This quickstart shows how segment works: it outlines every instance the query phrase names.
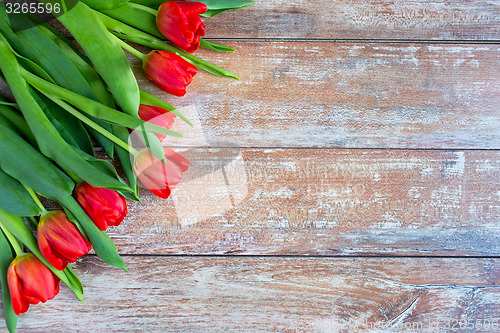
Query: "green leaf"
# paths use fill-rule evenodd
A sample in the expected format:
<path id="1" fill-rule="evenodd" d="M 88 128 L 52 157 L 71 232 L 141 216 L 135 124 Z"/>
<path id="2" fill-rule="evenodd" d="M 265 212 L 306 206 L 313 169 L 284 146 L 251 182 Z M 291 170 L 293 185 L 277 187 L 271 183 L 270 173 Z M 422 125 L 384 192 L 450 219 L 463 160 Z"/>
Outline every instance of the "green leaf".
<path id="1" fill-rule="evenodd" d="M 95 12 L 108 29 L 114 33 L 118 37 L 125 40 L 149 47 L 156 50 L 165 50 L 176 54 L 182 57 L 187 61 L 195 65 L 198 69 L 202 69 L 217 76 L 239 79 L 236 75 L 224 69 L 199 58 L 187 52 L 182 51 L 171 45 L 151 35 L 126 24 L 101 13 Z"/>
<path id="2" fill-rule="evenodd" d="M 88 134 L 82 124 L 74 121 L 74 117 L 68 114 L 57 105 L 40 93 L 35 91 L 29 87 L 31 94 L 46 116 L 64 140 L 69 144 L 75 147 L 77 147 L 89 153 L 93 154 L 94 150 Z"/>
<path id="3" fill-rule="evenodd" d="M 145 130 L 153 133 L 169 135 L 177 137 L 183 137 L 181 134 L 150 123 L 118 111 L 100 103 L 53 84 L 42 79 L 26 71 L 22 71 L 22 74 L 27 81 L 38 90 L 70 103 L 76 108 L 90 115 L 103 120 L 109 123 L 118 125 L 129 128 L 136 128 L 144 126 Z M 97 186 L 100 187 L 107 187 L 105 186 Z"/>
<path id="4" fill-rule="evenodd" d="M 109 11 L 103 11 L 103 13 L 95 12 L 110 31 L 114 32 L 117 37 L 158 50 L 165 50 L 176 54 L 180 56 L 197 67 L 215 75 L 236 79 L 240 79 L 236 75 L 224 69 L 199 58 L 187 52 L 185 52 L 159 39 L 164 38 L 156 26 L 155 16 L 148 12 L 137 10 L 128 5 L 121 8 Z M 223 52 L 229 51 L 234 49 L 204 41 L 205 47 L 214 49 Z M 139 28 L 137 29 L 131 26 Z"/>
<path id="5" fill-rule="evenodd" d="M 36 145 L 36 140 L 23 117 L 20 115 L 18 111 L 4 105 L 0 105 L 0 116 L 6 119 L 12 124 L 13 124 L 18 131 L 19 132 L 28 139 L 29 142 L 33 144 L 34 142 Z"/>
<path id="6" fill-rule="evenodd" d="M 42 96 L 40 96 L 30 90 L 33 97 L 40 106 L 47 117 L 60 134 L 69 144 L 77 146 L 86 151 L 93 153 L 94 150 L 87 132 L 80 122 L 75 121 L 73 117 L 69 116 L 56 105 Z M 21 65 L 29 70 L 33 73 L 51 82 L 55 82 L 42 68 L 35 63 L 13 51 Z M 96 135 L 96 139 L 105 149 L 108 148 L 107 142 L 102 140 L 102 138 Z M 32 142 L 34 137 L 31 131 L 23 131 L 28 138 Z M 111 146 L 111 157 L 113 151 Z M 107 123 L 105 126 L 109 126 Z"/>
<path id="7" fill-rule="evenodd" d="M 128 4 L 124 4 L 124 5 L 114 9 L 110 10 L 106 10 L 100 11 L 104 14 L 129 25 L 135 27 L 159 38 L 165 38 L 161 33 L 158 28 L 156 24 L 156 16 L 151 13 L 147 11 L 141 10 L 134 6 Z"/>
<path id="8" fill-rule="evenodd" d="M 34 237 L 29 228 L 24 222 L 21 217 L 11 215 L 0 209 L 0 220 L 15 237 L 29 248 L 34 255 L 43 263 L 64 283 L 73 291 L 79 300 L 83 301 L 83 296 L 78 287 L 73 284 L 63 271 L 60 271 L 53 267 L 44 257 L 40 251 L 38 245 L 36 238 Z"/>
<path id="9" fill-rule="evenodd" d="M 80 156 L 74 150 L 57 132 L 45 115 L 39 106 L 30 94 L 26 83 L 21 74 L 21 69 L 15 57 L 8 47 L 8 45 L 0 34 L 0 67 L 29 126 L 36 138 L 41 152 L 55 161 L 66 171 L 76 175 L 96 187 L 104 187 L 116 189 L 130 190 L 127 186 L 101 173 L 90 165 Z M 26 71 L 22 73 L 28 73 L 34 77 L 39 78 L 34 75 Z M 45 80 L 39 79 L 49 84 L 53 85 Z M 83 96 L 76 94 L 79 97 L 84 98 Z M 97 102 L 87 99 L 95 103 Z"/>
<path id="10" fill-rule="evenodd" d="M 0 97 L 0 105 L 8 106 L 17 107 L 17 103 L 9 102 L 5 97 L 1 96 Z"/>
<path id="11" fill-rule="evenodd" d="M 229 10 L 230 9 L 228 9 L 210 10 L 210 9 L 206 12 L 200 15 L 200 16 L 205 17 L 212 17 Z"/>
<path id="12" fill-rule="evenodd" d="M 40 30 L 58 45 L 63 53 L 67 56 L 79 71 L 86 81 L 89 87 L 93 92 L 93 96 L 87 96 L 108 106 L 114 107 L 114 103 L 113 98 L 109 92 L 104 82 L 92 66 L 89 65 L 81 54 L 68 45 L 66 41 L 61 38 L 63 37 L 57 35 L 45 26 L 36 26 Z M 74 117 L 69 117 L 66 113 L 66 117 L 72 121 L 72 125 L 78 127 L 76 132 L 73 133 L 78 136 L 76 139 L 88 140 L 88 135 L 85 129 L 86 128 L 103 148 L 110 157 L 113 158 L 114 152 L 114 145 L 110 140 L 91 128 L 82 126 L 80 122 L 75 120 Z M 109 132 L 111 130 L 111 126 L 95 118 L 91 119 Z M 59 106 L 57 109 L 60 110 Z M 84 150 L 88 152 L 85 148 Z"/>
<path id="13" fill-rule="evenodd" d="M 85 231 L 78 220 L 66 207 L 62 206 L 62 208 L 66 215 L 69 221 L 73 222 L 77 227 L 81 234 L 88 240 L 88 237 Z"/>
<path id="14" fill-rule="evenodd" d="M 8 286 L 7 277 L 7 271 L 10 264 L 14 259 L 14 256 L 10 244 L 3 233 L 0 229 L 0 277 L 3 300 L 3 305 L 6 325 L 9 332 L 14 333 L 16 329 L 18 317 L 13 310 L 11 298 Z"/>
<path id="15" fill-rule="evenodd" d="M 124 182 L 118 174 L 114 166 L 108 161 L 101 159 L 94 158 L 94 157 L 83 152 L 79 152 L 83 157 L 97 169 L 104 173 L 108 174 L 110 176 L 115 178 L 120 181 Z M 129 187 L 135 191 L 133 192 L 127 191 L 122 193 L 122 195 L 129 199 L 140 202 L 138 195 L 137 188 L 136 184 L 132 182 Z M 130 158 L 128 151 L 127 153 L 127 157 L 129 160 L 129 162 L 121 167 L 125 170 L 128 164 L 130 169 Z M 126 152 L 125 150 L 117 145 L 116 148 L 118 153 L 118 148 Z M 128 130 L 122 127 L 118 128 L 125 130 L 128 136 Z M 133 171 L 131 170 L 132 176 L 135 181 L 135 177 Z M 128 171 L 125 171 L 126 175 L 127 175 Z M 128 140 L 125 138 L 125 142 Z"/>
<path id="16" fill-rule="evenodd" d="M 64 273 L 71 282 L 75 288 L 79 290 L 82 295 L 84 294 L 83 284 L 82 283 L 70 265 L 68 265 L 66 269 L 63 271 Z"/>
<path id="17" fill-rule="evenodd" d="M 95 70 L 88 62 L 89 60 L 80 52 L 74 48 L 73 44 L 49 26 L 38 26 L 39 29 L 56 43 L 64 54 L 71 60 L 81 73 L 89 85 L 97 99 L 96 100 L 110 107 L 114 107 L 114 103 L 112 95 L 109 92 L 105 83 Z"/>
<path id="18" fill-rule="evenodd" d="M 119 192 L 127 198 L 133 200 L 140 202 L 138 194 L 138 186 L 137 179 L 134 172 L 132 167 L 130 153 L 126 150 L 116 144 L 115 150 L 120 161 L 123 171 L 128 182 L 130 187 L 134 190 L 134 194 Z M 129 131 L 125 128 L 120 126 L 113 125 L 112 129 L 112 133 L 117 137 L 123 141 L 128 142 L 129 135 Z"/>
<path id="19" fill-rule="evenodd" d="M 67 112 L 59 106 L 43 95 L 39 93 L 40 97 L 43 102 L 39 104 L 42 108 L 46 114 L 50 114 L 60 125 L 67 134 L 71 136 L 72 140 L 76 143 L 76 147 L 88 153 L 89 154 L 94 155 L 94 148 L 91 140 L 87 131 L 81 122 Z"/>
<path id="20" fill-rule="evenodd" d="M 208 9 L 206 13 L 200 14 L 200 16 L 207 17 L 212 17 L 226 11 L 238 9 L 251 5 L 256 3 L 253 1 L 241 1 L 219 0 L 196 0 L 207 4 Z"/>
<path id="21" fill-rule="evenodd" d="M 0 6 L 0 30 L 11 45 L 23 56 L 34 62 L 56 83 L 61 86 L 81 94 L 87 97 L 95 99 L 95 96 L 89 85 L 80 72 L 69 58 L 63 53 L 58 45 L 42 31 L 40 26 L 34 26 L 33 22 L 25 15 L 20 15 L 16 16 L 16 20 L 23 22 L 23 26 L 32 26 L 32 28 L 23 30 L 15 33 L 10 30 L 8 18 L 4 11 L 1 10 L 6 6 Z M 40 72 L 33 72 L 35 73 L 40 76 Z"/>
<path id="22" fill-rule="evenodd" d="M 237 9 L 245 7 L 250 5 L 255 4 L 255 1 L 251 1 L 217 0 L 193 0 L 193 1 L 205 3 L 207 6 L 209 12 L 214 12 L 219 11 L 213 15 L 209 15 L 203 14 L 199 16 L 203 16 L 210 17 L 214 15 L 224 11 Z M 140 4 L 154 8 L 158 8 L 166 0 L 132 0 L 129 2 Z"/>
<path id="23" fill-rule="evenodd" d="M 211 10 L 228 10 L 239 9 L 250 5 L 255 4 L 255 1 L 237 1 L 231 0 L 195 0 L 206 4 L 208 9 Z"/>
<path id="24" fill-rule="evenodd" d="M 0 208 L 13 215 L 20 216 L 39 216 L 42 212 L 41 208 L 36 203 L 21 183 L 7 174 L 0 168 Z"/>
<path id="25" fill-rule="evenodd" d="M 52 197 L 57 197 L 66 195 L 72 192 L 74 184 L 71 179 L 56 167 L 38 151 L 21 138 L 19 135 L 6 126 L 0 121 L 0 167 L 6 173 L 37 192 L 45 196 Z"/>
<path id="26" fill-rule="evenodd" d="M 76 217 L 89 239 L 97 255 L 103 260 L 109 264 L 116 267 L 128 271 L 123 261 L 117 252 L 116 247 L 110 238 L 105 233 L 101 232 L 71 195 L 62 197 L 57 200 L 61 205 L 65 207 Z"/>
<path id="27" fill-rule="evenodd" d="M 140 92 L 141 104 L 154 106 L 162 108 L 175 114 L 185 122 L 192 127 L 194 127 L 192 123 L 188 120 L 188 118 L 184 116 L 181 112 L 176 109 L 171 105 L 167 103 L 158 97 L 140 88 Z"/>
<path id="28" fill-rule="evenodd" d="M 126 113 L 137 116 L 139 104 L 139 89 L 135 78 L 126 56 L 121 47 L 118 43 L 90 8 L 82 2 L 78 2 L 70 11 L 63 15 L 57 18 L 69 31 L 75 38 L 78 43 L 92 62 L 94 67 L 104 80 L 112 93 L 117 103 L 122 109 Z M 105 52 L 102 50 L 105 46 Z"/>
<path id="29" fill-rule="evenodd" d="M 227 46 L 221 45 L 207 41 L 201 38 L 200 39 L 200 47 L 204 48 L 209 49 L 220 52 L 230 52 L 235 51 L 235 49 Z"/>
<path id="30" fill-rule="evenodd" d="M 129 2 L 143 5 L 157 9 L 164 1 L 160 0 L 130 0 Z"/>
<path id="31" fill-rule="evenodd" d="M 86 4 L 90 7 L 98 10 L 102 10 L 115 8 L 129 1 L 130 0 L 79 0 Z"/>

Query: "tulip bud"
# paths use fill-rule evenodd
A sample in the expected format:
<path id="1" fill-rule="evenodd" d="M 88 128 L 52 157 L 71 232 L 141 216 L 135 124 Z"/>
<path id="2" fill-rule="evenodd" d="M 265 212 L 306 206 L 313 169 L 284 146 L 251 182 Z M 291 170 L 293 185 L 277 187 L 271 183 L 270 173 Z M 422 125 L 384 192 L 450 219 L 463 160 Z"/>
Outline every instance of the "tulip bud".
<path id="1" fill-rule="evenodd" d="M 166 51 L 152 50 L 144 59 L 143 66 L 145 74 L 149 80 L 159 88 L 168 93 L 178 96 L 184 96 L 186 93 L 186 88 L 191 82 L 193 77 L 197 72 L 197 68 L 176 54 Z"/>
<path id="2" fill-rule="evenodd" d="M 95 187 L 85 182 L 81 182 L 75 189 L 75 197 L 80 205 L 93 221 L 100 230 L 106 230 L 108 226 L 118 226 L 127 214 L 127 205 L 124 197 L 117 192 L 106 188 L 101 188 Z"/>
<path id="3" fill-rule="evenodd" d="M 207 7 L 204 3 L 188 1 L 168 1 L 160 5 L 156 20 L 157 27 L 163 35 L 179 47 L 188 52 L 194 52 L 200 47 L 200 37 L 205 36 L 205 26 L 198 15 L 207 12 Z"/>
<path id="4" fill-rule="evenodd" d="M 69 220 L 63 210 L 56 210 L 44 214 L 40 219 L 37 229 L 38 244 L 43 256 L 58 270 L 64 270 L 68 264 L 74 262 L 80 257 L 88 253 L 91 249 L 91 245 L 81 233 L 75 224 Z"/>
<path id="5" fill-rule="evenodd" d="M 14 312 L 18 315 L 27 311 L 30 304 L 37 304 L 40 302 L 44 303 L 57 295 L 59 291 L 59 279 L 37 258 L 31 253 L 26 253 L 16 257 L 9 266 L 7 273 L 7 279 Z"/>
<path id="6" fill-rule="evenodd" d="M 135 156 L 133 168 L 135 173 L 144 186 L 157 196 L 167 200 L 171 192 L 179 182 L 184 172 L 187 171 L 190 165 L 189 161 L 176 152 L 167 148 L 164 148 L 165 156 L 167 163 L 164 163 L 154 156 L 149 150 L 145 149 L 142 150 Z"/>
<path id="7" fill-rule="evenodd" d="M 147 121 L 153 124 L 164 128 L 169 129 L 173 126 L 176 116 L 175 114 L 164 109 L 157 107 L 148 105 L 140 104 L 138 114 L 141 120 Z M 166 136 L 167 135 L 157 134 L 156 135 L 160 141 L 163 141 Z"/>

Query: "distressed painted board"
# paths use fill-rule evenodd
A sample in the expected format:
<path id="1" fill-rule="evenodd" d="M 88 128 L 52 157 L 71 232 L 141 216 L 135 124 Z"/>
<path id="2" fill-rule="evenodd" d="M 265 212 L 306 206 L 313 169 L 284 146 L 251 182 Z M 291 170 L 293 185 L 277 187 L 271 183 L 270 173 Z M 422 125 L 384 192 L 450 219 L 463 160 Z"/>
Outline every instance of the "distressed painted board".
<path id="1" fill-rule="evenodd" d="M 119 227 L 107 229 L 122 253 L 147 254 L 294 254 L 344 255 L 361 254 L 392 255 L 477 255 L 492 256 L 500 254 L 500 202 L 499 198 L 500 178 L 500 151 L 368 150 L 300 149 L 180 149 L 181 153 L 191 161 L 191 167 L 168 200 L 159 199 L 145 190 L 140 193 L 144 204 L 130 203 L 128 217 Z"/>
<path id="2" fill-rule="evenodd" d="M 203 19 L 207 27 L 207 37 L 232 38 L 306 38 L 329 39 L 354 39 L 433 40 L 500 40 L 500 4 L 498 0 L 485 1 L 477 0 L 470 1 L 462 0 L 441 1 L 429 0 L 392 0 L 377 1 L 369 0 L 342 0 L 338 1 L 324 0 L 279 0 L 257 0 L 256 4 L 241 10 L 224 13 L 212 19 Z"/>
<path id="3" fill-rule="evenodd" d="M 403 329 L 410 326 L 427 328 L 433 325 L 458 325 L 458 321 L 465 320 L 474 325 L 479 320 L 500 319 L 499 261 L 491 259 L 385 258 L 333 258 L 155 257 L 125 257 L 130 273 L 110 268 L 94 257 L 87 256 L 76 265 L 76 270 L 81 276 L 85 289 L 86 303 L 79 303 L 67 288 L 61 288 L 61 293 L 49 302 L 31 307 L 28 313 L 21 317 L 18 332 L 66 332 L 80 329 L 86 332 L 219 332 L 230 331 L 265 332 L 368 332 L 370 327 L 390 328 L 392 332 L 416 332 Z M 491 328 L 480 332 L 499 332 Z M 436 332 L 426 328 L 418 332 Z M 477 332 L 477 330 L 463 330 L 459 332 Z"/>
<path id="4" fill-rule="evenodd" d="M 203 18 L 206 28 L 206 40 L 231 39 L 298 39 L 373 40 L 382 41 L 386 40 L 415 41 L 458 41 L 491 42 L 500 41 L 500 5 L 498 0 L 451 0 L 447 1 L 427 0 L 386 0 L 382 1 L 366 0 L 257 0 L 255 5 L 235 11 L 226 12 L 211 18 Z M 50 24 L 67 35 L 68 35 L 60 23 L 54 20 Z"/>
<path id="5" fill-rule="evenodd" d="M 319 147 L 362 148 L 461 148 L 500 149 L 500 75 L 496 69 L 500 67 L 500 45 L 397 44 L 302 42 L 230 42 L 238 50 L 229 55 L 212 52 L 200 52 L 201 56 L 232 71 L 241 77 L 241 81 L 218 77 L 201 71 L 188 88 L 188 94 L 181 98 L 166 94 L 151 84 L 143 74 L 141 63 L 136 58 L 131 58 L 140 85 L 163 98 L 183 111 L 199 128 L 196 139 L 175 143 L 182 145 L 220 147 Z M 189 127 L 178 129 L 185 133 Z"/>

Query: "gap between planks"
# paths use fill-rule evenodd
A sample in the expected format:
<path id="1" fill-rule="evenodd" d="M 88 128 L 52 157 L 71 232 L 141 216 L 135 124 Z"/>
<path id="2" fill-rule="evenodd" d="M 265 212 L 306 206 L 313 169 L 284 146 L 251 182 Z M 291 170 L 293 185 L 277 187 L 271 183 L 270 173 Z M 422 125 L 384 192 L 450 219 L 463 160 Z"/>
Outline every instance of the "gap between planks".
<path id="1" fill-rule="evenodd" d="M 500 40 L 442 40 L 420 39 L 353 39 L 331 38 L 295 38 L 291 37 L 261 38 L 257 37 L 253 38 L 235 37 L 209 37 L 204 39 L 208 41 L 217 42 L 225 42 L 223 41 L 236 42 L 295 42 L 302 43 L 315 42 L 338 43 L 364 43 L 387 44 L 447 44 L 500 44 Z"/>
<path id="2" fill-rule="evenodd" d="M 144 205 L 130 202 L 130 216 L 119 226 L 108 231 L 122 253 L 137 254 L 208 254 L 375 256 L 495 256 L 499 255 L 498 212 L 498 152 L 482 151 L 429 151 L 289 149 L 248 149 L 192 149 L 179 151 L 191 161 L 191 167 L 168 201 L 161 200 L 144 190 L 140 190 Z"/>
<path id="3" fill-rule="evenodd" d="M 204 51 L 200 52 L 200 56 L 239 75 L 242 81 L 225 79 L 200 71 L 188 88 L 188 94 L 182 98 L 173 97 L 152 86 L 143 73 L 140 61 L 130 58 L 139 84 L 175 106 L 196 124 L 199 136 L 203 141 L 176 140 L 172 145 L 224 147 L 362 148 L 471 149 L 500 149 L 499 119 L 497 106 L 500 102 L 498 74 L 493 69 L 499 66 L 497 45 L 376 44 L 264 42 L 250 43 L 230 42 L 238 50 L 228 55 Z M 176 130 L 191 135 L 189 126 Z"/>

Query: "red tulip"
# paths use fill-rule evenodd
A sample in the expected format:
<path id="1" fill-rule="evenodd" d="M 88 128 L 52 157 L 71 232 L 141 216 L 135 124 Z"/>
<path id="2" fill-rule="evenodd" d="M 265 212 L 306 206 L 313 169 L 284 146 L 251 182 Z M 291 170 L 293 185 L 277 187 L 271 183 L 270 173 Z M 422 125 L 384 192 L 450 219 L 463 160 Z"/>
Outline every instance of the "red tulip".
<path id="1" fill-rule="evenodd" d="M 153 50 L 144 58 L 143 67 L 146 75 L 149 80 L 159 88 L 168 93 L 178 96 L 184 96 L 186 93 L 186 88 L 191 82 L 193 77 L 197 72 L 197 68 L 176 54 L 166 51 Z"/>
<path id="2" fill-rule="evenodd" d="M 78 184 L 75 190 L 75 197 L 80 205 L 93 221 L 100 230 L 106 230 L 108 226 L 118 226 L 127 214 L 127 208 L 125 198 L 117 192 L 106 188 L 101 188 L 95 187 L 85 182 Z"/>
<path id="3" fill-rule="evenodd" d="M 91 245 L 81 233 L 75 224 L 68 219 L 63 210 L 54 210 L 41 216 L 37 229 L 37 235 L 39 248 L 45 258 L 58 270 L 64 270 L 68 264 L 74 262 L 80 257 L 88 253 L 91 249 Z"/>
<path id="4" fill-rule="evenodd" d="M 184 172 L 187 171 L 190 165 L 189 161 L 177 153 L 167 148 L 164 148 L 165 157 L 167 162 L 166 164 L 161 161 L 152 154 L 149 150 L 145 149 L 141 150 L 135 157 L 134 162 L 134 171 L 138 178 L 146 188 L 159 197 L 166 199 L 179 182 Z"/>
<path id="5" fill-rule="evenodd" d="M 159 8 L 156 20 L 157 26 L 161 33 L 172 42 L 187 52 L 194 52 L 200 47 L 200 37 L 205 36 L 205 26 L 198 15 L 207 12 L 207 6 L 203 3 L 198 2 L 168 1 L 162 4 Z"/>
<path id="6" fill-rule="evenodd" d="M 14 312 L 18 315 L 27 311 L 30 304 L 37 304 L 40 302 L 44 303 L 57 295 L 59 291 L 59 279 L 37 258 L 31 253 L 26 253 L 16 257 L 9 266 L 7 273 L 7 279 Z"/>
<path id="7" fill-rule="evenodd" d="M 147 121 L 153 124 L 164 128 L 169 129 L 173 126 L 176 116 L 175 114 L 164 109 L 158 107 L 147 105 L 141 104 L 139 107 L 139 111 L 138 113 L 141 120 Z M 167 135 L 157 134 L 156 135 L 160 141 L 163 141 L 166 136 Z"/>

